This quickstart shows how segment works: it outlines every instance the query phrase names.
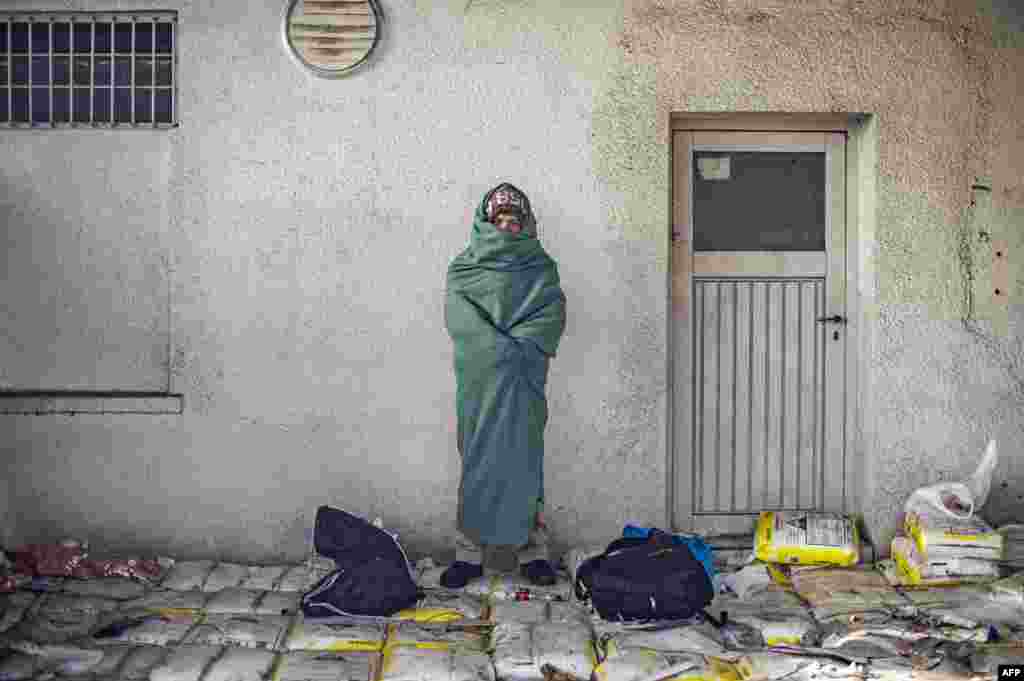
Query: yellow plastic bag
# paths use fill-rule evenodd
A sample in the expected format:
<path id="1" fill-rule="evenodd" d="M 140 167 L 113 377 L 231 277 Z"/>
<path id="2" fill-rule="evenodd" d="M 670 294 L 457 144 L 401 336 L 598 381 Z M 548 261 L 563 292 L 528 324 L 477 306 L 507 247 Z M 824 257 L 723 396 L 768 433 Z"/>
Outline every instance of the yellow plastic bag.
<path id="1" fill-rule="evenodd" d="M 859 537 L 855 523 L 848 517 L 836 513 L 774 512 L 762 512 L 758 521 L 755 538 L 755 555 L 757 559 L 770 563 L 799 564 L 826 564 L 844 566 L 856 564 L 859 559 Z"/>

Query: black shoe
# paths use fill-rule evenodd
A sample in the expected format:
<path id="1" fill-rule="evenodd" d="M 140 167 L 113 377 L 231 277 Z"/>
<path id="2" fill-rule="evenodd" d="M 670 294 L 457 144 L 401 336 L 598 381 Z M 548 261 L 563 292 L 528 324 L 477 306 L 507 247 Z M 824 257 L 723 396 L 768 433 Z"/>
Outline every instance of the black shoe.
<path id="1" fill-rule="evenodd" d="M 474 564 L 462 561 L 456 561 L 441 575 L 440 582 L 442 586 L 449 589 L 457 589 L 462 588 L 471 580 L 483 576 L 483 569 L 481 564 Z"/>
<path id="2" fill-rule="evenodd" d="M 547 586 L 555 584 L 557 580 L 557 575 L 547 560 L 539 559 L 521 566 L 521 574 L 528 579 L 533 584 Z"/>

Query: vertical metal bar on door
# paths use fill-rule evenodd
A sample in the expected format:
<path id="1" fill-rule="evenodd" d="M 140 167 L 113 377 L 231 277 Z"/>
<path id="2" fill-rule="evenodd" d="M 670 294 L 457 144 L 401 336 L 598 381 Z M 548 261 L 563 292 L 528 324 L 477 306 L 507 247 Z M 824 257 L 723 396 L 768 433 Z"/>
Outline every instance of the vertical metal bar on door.
<path id="1" fill-rule="evenodd" d="M 135 39 L 136 21 L 137 17 L 131 16 L 131 37 L 129 65 L 130 82 L 129 84 L 130 88 L 129 92 L 130 100 L 130 117 L 133 127 L 136 121 L 135 112 L 135 78 L 135 60 L 136 56 L 135 49 Z"/>
<path id="2" fill-rule="evenodd" d="M 737 347 L 739 338 L 737 324 L 738 284 L 735 280 L 732 284 L 733 294 L 733 355 L 732 384 L 733 388 L 732 395 L 732 466 L 731 473 L 732 477 L 730 511 L 736 511 L 736 470 L 737 448 L 736 435 L 737 373 Z"/>
<path id="3" fill-rule="evenodd" d="M 152 128 L 157 128 L 155 105 L 156 81 L 155 75 L 156 55 L 156 32 L 157 22 L 155 18 L 151 21 L 151 48 L 152 48 L 150 60 L 151 64 L 150 90 L 151 94 L 151 107 L 150 111 Z"/>
<path id="4" fill-rule="evenodd" d="M 817 399 L 819 395 L 818 350 L 818 325 L 815 321 L 815 330 L 812 338 L 814 342 L 813 357 L 813 394 L 811 414 L 812 418 L 812 430 L 811 475 L 811 502 L 813 508 L 818 509 L 817 476 L 818 436 Z M 821 286 L 817 280 L 814 284 L 814 297 L 815 307 L 813 316 L 816 320 L 820 315 L 818 311 L 818 305 Z"/>
<path id="5" fill-rule="evenodd" d="M 34 81 L 32 63 L 34 52 L 33 37 L 34 39 L 34 17 L 29 17 L 28 30 L 28 124 L 29 128 L 33 126 L 33 109 L 32 94 Z"/>
<path id="6" fill-rule="evenodd" d="M 91 23 L 90 56 L 89 59 L 89 87 L 88 91 L 89 111 L 89 122 L 91 126 L 95 124 L 95 107 L 96 93 L 94 80 L 96 47 L 96 19 L 93 15 Z"/>
<path id="7" fill-rule="evenodd" d="M 49 110 L 50 126 L 52 127 L 54 119 L 53 94 L 53 27 L 53 17 L 51 16 L 48 25 L 48 55 L 49 81 Z"/>
<path id="8" fill-rule="evenodd" d="M 696 384 L 694 388 L 698 395 L 697 399 L 692 400 L 692 421 L 693 425 L 692 434 L 692 450 L 695 454 L 696 470 L 692 480 L 693 488 L 693 498 L 697 501 L 696 509 L 703 509 L 703 455 L 702 451 L 703 433 L 703 412 L 700 419 L 697 418 L 697 409 L 699 404 L 703 410 L 704 393 L 703 388 L 703 376 L 704 370 L 703 355 L 704 312 L 703 289 L 699 281 L 695 280 L 693 298 L 696 304 L 698 298 L 697 293 L 701 295 L 700 304 L 700 324 L 693 324 L 693 358 L 694 376 Z M 700 352 L 696 351 L 699 343 Z"/>
<path id="9" fill-rule="evenodd" d="M 771 282 L 766 282 L 764 286 L 765 294 L 765 367 L 764 398 L 764 426 L 762 442 L 762 453 L 764 461 L 763 471 L 768 471 L 768 449 L 767 442 L 769 430 L 769 408 L 770 348 L 771 335 L 770 330 L 770 294 Z M 765 504 L 764 494 L 767 487 L 762 483 L 762 494 L 761 505 Z"/>
<path id="10" fill-rule="evenodd" d="M 752 486 L 753 452 L 752 422 L 753 392 L 754 379 L 753 374 L 753 339 L 754 335 L 753 324 L 753 311 L 754 307 L 753 292 L 753 281 L 748 281 L 749 321 L 748 327 L 749 331 L 748 364 L 748 384 L 747 388 L 748 398 L 748 448 L 747 452 L 748 460 L 747 467 L 748 497 L 746 509 L 751 511 L 754 507 Z"/>
<path id="11" fill-rule="evenodd" d="M 780 379 L 780 449 L 779 453 L 780 463 L 780 484 L 779 489 L 780 493 L 779 502 L 780 507 L 784 507 L 785 497 L 784 489 L 785 485 L 785 412 L 786 402 L 785 397 L 786 387 L 785 383 L 786 377 L 786 355 L 785 351 L 786 343 L 786 282 L 780 282 L 781 311 L 780 318 L 781 337 L 779 352 L 781 360 Z"/>
<path id="12" fill-rule="evenodd" d="M 716 425 L 715 448 L 715 510 L 721 510 L 720 492 L 721 458 L 720 446 L 721 432 L 721 320 L 721 286 L 717 282 L 715 286 L 716 296 L 715 304 L 716 314 L 716 374 L 715 378 L 716 406 L 715 415 Z"/>
<path id="13" fill-rule="evenodd" d="M 802 445 L 801 441 L 802 435 L 802 396 L 803 391 L 802 376 L 802 369 L 804 361 L 802 347 L 802 331 L 801 327 L 804 321 L 803 316 L 803 295 L 802 290 L 804 283 L 797 283 L 797 326 L 796 330 L 798 343 L 797 362 L 797 416 L 795 461 L 796 465 L 795 495 L 797 508 L 801 508 L 801 489 Z"/>
<path id="14" fill-rule="evenodd" d="M 825 476 L 827 445 L 825 438 L 826 408 L 826 402 L 828 398 L 828 391 L 826 387 L 826 382 L 829 378 L 825 368 L 825 358 L 827 351 L 827 335 L 823 324 L 820 333 L 822 349 L 820 369 L 822 374 L 821 385 L 821 398 L 819 407 L 821 415 L 821 455 L 819 477 L 820 477 L 821 505 L 825 506 L 824 492 L 825 484 L 824 482 Z M 821 289 L 821 314 L 823 317 L 825 308 L 824 299 L 825 291 L 823 286 Z"/>

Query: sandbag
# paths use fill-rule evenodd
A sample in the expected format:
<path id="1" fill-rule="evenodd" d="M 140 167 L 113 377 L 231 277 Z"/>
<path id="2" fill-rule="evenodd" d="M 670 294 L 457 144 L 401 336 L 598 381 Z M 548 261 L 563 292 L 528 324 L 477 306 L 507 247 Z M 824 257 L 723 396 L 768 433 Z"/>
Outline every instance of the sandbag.
<path id="1" fill-rule="evenodd" d="M 257 615 L 280 615 L 291 616 L 299 612 L 301 594 L 297 592 L 286 592 L 264 591 L 254 604 L 252 612 Z"/>
<path id="2" fill-rule="evenodd" d="M 276 590 L 283 575 L 293 566 L 285 565 L 279 565 L 277 566 L 251 566 L 247 577 L 240 585 L 241 588 L 258 590 Z"/>
<path id="3" fill-rule="evenodd" d="M 594 681 L 636 681 L 652 674 L 673 668 L 683 668 L 670 678 L 674 681 L 705 681 L 704 672 L 706 665 L 703 655 L 694 653 L 663 652 L 644 648 L 625 648 L 619 650 L 596 666 L 594 670 Z"/>
<path id="4" fill-rule="evenodd" d="M 408 621 L 388 625 L 388 632 L 385 647 L 399 645 L 403 646 L 440 649 L 456 648 L 479 652 L 485 651 L 487 646 L 487 637 L 479 631 L 448 625 L 426 624 Z"/>
<path id="5" fill-rule="evenodd" d="M 533 601 L 519 601 L 498 600 L 491 605 L 490 618 L 493 622 L 500 624 L 535 624 L 548 621 L 548 602 L 543 600 Z"/>
<path id="6" fill-rule="evenodd" d="M 494 681 L 494 671 L 490 660 L 486 654 L 453 648 L 441 650 L 399 645 L 386 647 L 382 656 L 379 681 Z"/>
<path id="7" fill-rule="evenodd" d="M 97 645 L 106 645 L 122 643 L 131 643 L 141 645 L 172 646 L 183 641 L 188 634 L 203 618 L 199 614 L 148 614 L 139 616 L 133 613 L 125 613 L 124 618 L 113 621 L 102 630 L 96 633 L 93 640 Z"/>
<path id="8" fill-rule="evenodd" d="M 267 616 L 216 614 L 208 614 L 202 622 L 192 629 L 183 642 L 190 644 L 222 646 L 229 645 L 256 648 L 276 649 L 287 634 L 291 618 L 284 616 Z"/>
<path id="9" fill-rule="evenodd" d="M 117 671 L 117 677 L 130 680 L 143 679 L 149 679 L 151 670 L 162 663 L 172 653 L 173 649 L 168 647 L 148 645 L 134 646 L 128 655 L 126 655 Z"/>
<path id="10" fill-rule="evenodd" d="M 102 626 L 106 615 L 116 610 L 118 601 L 93 597 L 81 597 L 56 593 L 51 593 L 35 603 L 30 611 L 26 613 L 21 622 L 8 631 L 9 637 L 17 639 L 27 639 L 38 643 L 57 644 L 90 635 Z"/>
<path id="11" fill-rule="evenodd" d="M 205 672 L 202 681 L 263 681 L 275 659 L 274 651 L 235 647 L 228 647 L 222 653 Z"/>
<path id="12" fill-rule="evenodd" d="M 218 646 L 188 645 L 183 645 L 171 651 L 170 655 L 163 661 L 152 669 L 149 677 L 150 681 L 199 681 L 204 671 L 222 652 L 222 648 Z"/>
<path id="13" fill-rule="evenodd" d="M 708 623 L 643 630 L 607 630 L 598 632 L 598 649 L 603 659 L 614 655 L 619 651 L 627 649 L 650 649 L 665 652 L 685 653 L 684 652 L 718 655 L 726 655 L 726 649 L 720 635 L 715 627 Z"/>
<path id="14" fill-rule="evenodd" d="M 176 563 L 160 584 L 160 588 L 179 591 L 200 590 L 213 570 L 215 565 L 214 561 L 208 560 L 184 561 Z"/>
<path id="15" fill-rule="evenodd" d="M 375 681 L 379 664 L 379 654 L 367 652 L 350 652 L 295 651 L 283 653 L 270 681 Z"/>
<path id="16" fill-rule="evenodd" d="M 34 592 L 19 591 L 7 594 L 0 594 L 0 633 L 6 632 L 21 621 L 33 604 L 40 596 Z"/>
<path id="17" fill-rule="evenodd" d="M 229 587 L 218 591 L 211 596 L 205 606 L 206 612 L 214 614 L 253 614 L 254 606 L 258 599 L 262 596 L 263 592 L 235 587 Z"/>
<path id="18" fill-rule="evenodd" d="M 483 619 L 487 604 L 485 600 L 479 597 L 455 591 L 437 590 L 427 590 L 412 608 L 406 608 L 396 613 L 392 616 L 397 619 L 421 621 L 438 621 L 445 622 L 463 619 L 472 620 L 479 620 Z"/>
<path id="19" fill-rule="evenodd" d="M 238 588 L 248 579 L 250 572 L 250 568 L 244 565 L 229 563 L 218 563 L 214 567 L 205 581 L 202 586 L 202 590 L 208 592 L 216 592 L 224 589 L 233 588 Z"/>
<path id="20" fill-rule="evenodd" d="M 319 621 L 315 618 L 308 618 L 299 614 L 285 643 L 286 650 L 305 650 L 342 652 L 363 651 L 378 651 L 382 649 L 386 632 L 383 625 L 373 624 L 355 624 L 327 623 Z"/>
<path id="21" fill-rule="evenodd" d="M 539 681 L 543 679 L 542 666 L 548 664 L 584 679 L 589 678 L 598 661 L 590 627 L 558 623 L 542 623 L 529 625 L 505 624 L 496 625 L 492 636 L 494 667 L 497 678 L 501 681 Z"/>
<path id="22" fill-rule="evenodd" d="M 162 614 L 180 614 L 197 613 L 204 608 L 211 595 L 197 590 L 184 591 L 166 590 L 157 590 L 149 593 L 139 598 L 124 602 L 121 607 L 125 610 L 140 610 Z"/>
<path id="23" fill-rule="evenodd" d="M 62 589 L 63 593 L 84 596 L 92 596 L 124 601 L 141 597 L 147 593 L 149 587 L 141 582 L 123 577 L 109 577 L 105 578 L 77 579 L 70 578 L 66 580 Z"/>

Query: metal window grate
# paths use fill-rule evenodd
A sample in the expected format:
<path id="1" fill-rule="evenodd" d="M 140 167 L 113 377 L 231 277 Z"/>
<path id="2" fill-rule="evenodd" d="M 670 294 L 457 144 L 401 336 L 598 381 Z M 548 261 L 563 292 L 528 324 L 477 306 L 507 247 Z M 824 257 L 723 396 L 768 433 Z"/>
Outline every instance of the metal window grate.
<path id="1" fill-rule="evenodd" d="M 84 128 L 153 129 L 178 126 L 176 99 L 176 43 L 177 11 L 132 12 L 26 12 L 0 12 L 0 129 Z"/>

